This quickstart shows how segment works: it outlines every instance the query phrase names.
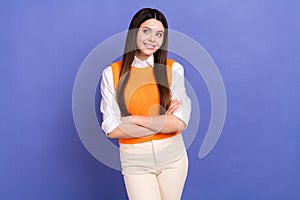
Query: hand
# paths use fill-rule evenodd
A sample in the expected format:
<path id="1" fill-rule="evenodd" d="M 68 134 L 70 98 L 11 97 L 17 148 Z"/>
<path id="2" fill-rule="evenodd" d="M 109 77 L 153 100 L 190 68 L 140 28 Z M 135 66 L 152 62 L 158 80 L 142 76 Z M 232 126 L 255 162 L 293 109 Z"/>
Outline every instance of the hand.
<path id="1" fill-rule="evenodd" d="M 172 101 L 171 99 L 170 105 L 166 113 L 168 115 L 170 115 L 177 111 L 180 107 L 181 107 L 182 103 L 180 100 L 174 99 Z"/>

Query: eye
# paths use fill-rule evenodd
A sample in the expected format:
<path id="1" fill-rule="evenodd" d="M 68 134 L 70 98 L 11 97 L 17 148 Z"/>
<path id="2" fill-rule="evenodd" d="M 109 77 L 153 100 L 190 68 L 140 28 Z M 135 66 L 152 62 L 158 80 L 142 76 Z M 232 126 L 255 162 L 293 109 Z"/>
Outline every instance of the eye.
<path id="1" fill-rule="evenodd" d="M 164 35 L 161 33 L 157 33 L 156 36 L 158 37 L 162 37 Z"/>
<path id="2" fill-rule="evenodd" d="M 145 34 L 149 34 L 151 32 L 147 29 L 143 29 L 143 31 Z"/>

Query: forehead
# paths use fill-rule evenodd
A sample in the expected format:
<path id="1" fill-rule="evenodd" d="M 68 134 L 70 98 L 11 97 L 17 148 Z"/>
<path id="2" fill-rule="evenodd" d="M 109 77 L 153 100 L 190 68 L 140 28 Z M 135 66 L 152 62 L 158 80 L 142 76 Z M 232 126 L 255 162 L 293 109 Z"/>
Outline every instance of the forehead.
<path id="1" fill-rule="evenodd" d="M 158 31 L 164 31 L 164 27 L 162 23 L 158 20 L 154 19 L 149 19 L 147 20 L 140 25 L 140 28 L 147 27 L 153 30 Z"/>

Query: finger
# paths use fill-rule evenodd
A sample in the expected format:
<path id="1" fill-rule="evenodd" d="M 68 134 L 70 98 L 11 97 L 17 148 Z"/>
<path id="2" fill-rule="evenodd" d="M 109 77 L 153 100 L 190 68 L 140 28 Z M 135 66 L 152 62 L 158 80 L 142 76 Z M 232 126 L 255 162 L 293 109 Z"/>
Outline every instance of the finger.
<path id="1" fill-rule="evenodd" d="M 171 114 L 179 109 L 182 104 L 182 103 L 181 101 L 177 99 L 174 99 L 170 101 L 170 105 L 167 111 L 166 110 L 166 114 Z"/>
<path id="2" fill-rule="evenodd" d="M 177 111 L 182 105 L 182 103 L 181 102 L 177 102 L 175 105 L 175 103 L 171 105 L 169 109 L 168 110 L 168 111 L 173 112 Z"/>
<path id="3" fill-rule="evenodd" d="M 180 102 L 180 100 L 174 99 L 175 100 L 171 100 L 170 103 L 171 104 L 175 104 Z"/>
<path id="4" fill-rule="evenodd" d="M 179 107 L 183 104 L 179 101 L 172 103 L 170 106 L 171 109 L 178 107 Z"/>
<path id="5" fill-rule="evenodd" d="M 170 108 L 177 107 L 175 106 L 180 106 L 181 104 L 181 102 L 179 101 L 175 101 L 170 104 Z"/>
<path id="6" fill-rule="evenodd" d="M 179 110 L 180 106 L 176 106 L 177 107 L 174 107 L 171 109 L 171 113 L 173 113 Z"/>
<path id="7" fill-rule="evenodd" d="M 176 105 L 172 106 L 172 107 L 168 109 L 167 114 L 171 114 L 177 111 L 181 106 L 182 105 L 177 105 L 175 106 Z"/>

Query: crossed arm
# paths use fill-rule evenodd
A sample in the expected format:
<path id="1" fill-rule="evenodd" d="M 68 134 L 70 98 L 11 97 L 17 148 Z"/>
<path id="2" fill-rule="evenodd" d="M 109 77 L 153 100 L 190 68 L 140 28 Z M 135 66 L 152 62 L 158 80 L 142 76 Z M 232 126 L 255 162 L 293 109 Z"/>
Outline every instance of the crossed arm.
<path id="1" fill-rule="evenodd" d="M 108 138 L 129 138 L 144 137 L 153 135 L 159 132 L 165 133 L 169 133 L 181 131 L 186 127 L 185 123 L 180 119 L 173 115 L 172 114 L 180 108 L 181 104 L 180 100 L 172 100 L 169 108 L 166 113 L 167 114 L 156 116 L 145 116 L 135 115 L 126 117 L 122 117 L 122 123 L 116 128 L 112 132 L 108 133 Z"/>
<path id="2" fill-rule="evenodd" d="M 101 89 L 102 99 L 100 108 L 103 115 L 103 119 L 102 128 L 109 138 L 132 138 L 149 136 L 160 132 L 165 133 L 179 132 L 185 128 L 189 121 L 191 109 L 191 102 L 185 91 L 184 76 L 184 70 L 181 64 L 175 62 L 172 67 L 172 83 L 170 87 L 172 94 L 172 100 L 166 114 L 157 116 L 141 116 L 135 115 L 127 117 L 120 117 L 119 113 L 120 113 L 115 97 L 115 91 L 113 82 L 112 69 L 111 67 L 106 68 L 103 73 L 101 84 Z"/>

